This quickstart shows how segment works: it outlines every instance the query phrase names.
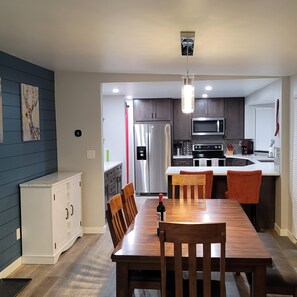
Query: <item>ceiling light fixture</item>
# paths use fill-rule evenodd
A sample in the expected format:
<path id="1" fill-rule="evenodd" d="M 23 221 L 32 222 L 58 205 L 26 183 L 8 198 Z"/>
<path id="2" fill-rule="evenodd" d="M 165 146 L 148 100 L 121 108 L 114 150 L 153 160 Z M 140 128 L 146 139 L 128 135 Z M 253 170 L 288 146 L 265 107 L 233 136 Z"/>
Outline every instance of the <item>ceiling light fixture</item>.
<path id="1" fill-rule="evenodd" d="M 205 90 L 209 91 L 212 90 L 212 86 L 209 85 L 205 87 Z"/>
<path id="2" fill-rule="evenodd" d="M 203 94 L 202 95 L 203 98 L 207 98 L 208 96 L 209 95 L 205 93 Z"/>
<path id="3" fill-rule="evenodd" d="M 190 77 L 188 70 L 188 57 L 193 55 L 194 46 L 195 32 L 187 32 L 181 31 L 180 34 L 181 48 L 181 52 L 183 56 L 187 56 L 187 75 L 183 76 L 182 77 L 182 81 L 183 83 L 181 91 L 181 104 L 182 112 L 185 113 L 193 113 L 194 109 L 194 88 L 193 84 L 194 80 L 194 76 L 192 74 Z"/>
<path id="4" fill-rule="evenodd" d="M 111 91 L 114 93 L 118 93 L 119 91 L 119 89 L 117 88 L 115 88 Z"/>

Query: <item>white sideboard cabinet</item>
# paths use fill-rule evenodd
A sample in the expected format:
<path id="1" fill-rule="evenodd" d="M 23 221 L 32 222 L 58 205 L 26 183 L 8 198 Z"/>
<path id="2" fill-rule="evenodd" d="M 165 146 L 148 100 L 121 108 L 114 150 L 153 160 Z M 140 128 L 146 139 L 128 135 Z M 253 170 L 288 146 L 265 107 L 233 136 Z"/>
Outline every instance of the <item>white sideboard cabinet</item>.
<path id="1" fill-rule="evenodd" d="M 25 264 L 55 264 L 62 252 L 71 247 L 78 237 L 82 237 L 81 214 L 81 173 L 71 172 L 58 172 L 48 175 L 20 184 L 21 198 L 21 218 L 22 240 L 22 262 Z"/>

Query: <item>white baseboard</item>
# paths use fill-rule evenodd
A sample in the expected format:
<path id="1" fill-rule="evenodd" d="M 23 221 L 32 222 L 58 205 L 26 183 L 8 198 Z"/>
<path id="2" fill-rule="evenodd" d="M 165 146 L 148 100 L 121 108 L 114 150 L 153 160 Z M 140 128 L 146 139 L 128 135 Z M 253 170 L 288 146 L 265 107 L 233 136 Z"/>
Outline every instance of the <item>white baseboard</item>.
<path id="1" fill-rule="evenodd" d="M 22 258 L 20 257 L 2 271 L 0 271 L 0 279 L 3 278 L 7 277 L 10 274 L 16 269 L 21 266 L 22 262 Z"/>
<path id="2" fill-rule="evenodd" d="M 86 234 L 104 234 L 106 231 L 107 225 L 103 226 L 105 227 L 83 227 L 83 233 Z"/>
<path id="3" fill-rule="evenodd" d="M 293 233 L 288 231 L 288 237 L 295 245 L 297 243 L 297 239 L 296 238 L 293 234 Z"/>
<path id="4" fill-rule="evenodd" d="M 275 231 L 281 236 L 285 236 L 289 238 L 292 242 L 292 243 L 296 244 L 297 242 L 297 240 L 295 236 L 287 229 L 281 229 L 275 222 L 274 227 Z"/>

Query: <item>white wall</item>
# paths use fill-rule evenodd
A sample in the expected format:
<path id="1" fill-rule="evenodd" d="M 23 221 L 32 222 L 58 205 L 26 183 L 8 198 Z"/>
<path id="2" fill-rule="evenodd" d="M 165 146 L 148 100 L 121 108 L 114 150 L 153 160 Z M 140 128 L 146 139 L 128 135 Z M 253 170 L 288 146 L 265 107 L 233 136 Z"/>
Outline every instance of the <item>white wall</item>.
<path id="1" fill-rule="evenodd" d="M 109 161 L 119 161 L 123 163 L 122 172 L 122 179 L 123 185 L 126 184 L 126 145 L 125 132 L 126 134 L 125 125 L 125 101 L 123 96 L 103 96 L 103 134 L 104 142 L 103 140 L 104 150 L 109 149 Z"/>
<path id="2" fill-rule="evenodd" d="M 255 127 L 256 119 L 256 109 L 269 108 L 274 108 L 276 99 L 281 99 L 281 90 L 282 86 L 281 84 L 281 80 L 277 80 L 277 81 L 257 91 L 250 95 L 245 98 L 245 138 L 250 139 L 256 139 L 256 125 Z M 275 122 L 273 122 L 272 125 L 275 126 Z M 273 135 L 268 138 L 272 139 Z M 266 119 L 270 121 L 270 119 Z M 255 147 L 257 146 L 255 143 Z"/>
<path id="3" fill-rule="evenodd" d="M 56 109 L 57 137 L 58 157 L 58 167 L 59 171 L 79 171 L 83 173 L 82 180 L 82 220 L 84 232 L 91 233 L 101 233 L 105 224 L 104 207 L 104 178 L 102 156 L 103 154 L 101 118 L 102 112 L 100 96 L 100 84 L 96 75 L 87 73 L 71 73 L 58 72 L 55 75 Z M 87 150 L 95 150 L 95 159 L 87 159 Z M 82 129 L 82 137 L 75 137 L 73 132 L 77 129 Z"/>
<path id="4" fill-rule="evenodd" d="M 76 171 L 83 171 L 83 223 L 84 231 L 91 232 L 103 232 L 105 223 L 104 214 L 104 184 L 103 163 L 102 104 L 100 84 L 107 82 L 174 81 L 179 80 L 179 76 L 170 75 L 106 74 L 90 73 L 68 72 L 59 72 L 55 73 L 56 93 L 57 138 L 58 146 L 58 164 L 59 170 Z M 288 115 L 290 114 L 290 87 L 288 78 L 282 78 L 282 89 L 280 99 L 282 98 L 280 119 L 281 123 L 280 139 L 282 147 L 281 156 L 280 156 L 282 164 L 280 173 L 281 177 L 276 180 L 276 225 L 280 233 L 288 229 L 289 222 L 288 221 L 289 205 L 288 201 L 289 193 L 289 128 L 290 119 Z M 96 153 L 96 159 L 86 159 L 86 149 L 93 149 Z M 73 133 L 75 129 L 81 129 L 83 133 L 82 137 L 76 138 Z M 207 77 L 207 79 L 217 79 L 214 77 Z"/>
<path id="5" fill-rule="evenodd" d="M 291 96 L 290 104 L 291 114 L 290 131 L 291 129 L 290 137 L 291 141 L 290 142 L 290 196 L 290 202 L 289 206 L 291 210 L 291 213 L 289 213 L 289 225 L 288 229 L 292 237 L 294 237 L 295 241 L 297 240 L 297 194 L 296 192 L 297 186 L 296 182 L 297 178 L 297 168 L 292 166 L 296 166 L 296 158 L 297 154 L 296 147 L 296 143 L 294 152 L 293 133 L 297 133 L 294 128 L 296 129 L 297 121 L 297 116 L 296 112 L 297 108 L 297 74 L 292 76 L 290 81 L 291 83 L 291 89 L 290 98 Z"/>

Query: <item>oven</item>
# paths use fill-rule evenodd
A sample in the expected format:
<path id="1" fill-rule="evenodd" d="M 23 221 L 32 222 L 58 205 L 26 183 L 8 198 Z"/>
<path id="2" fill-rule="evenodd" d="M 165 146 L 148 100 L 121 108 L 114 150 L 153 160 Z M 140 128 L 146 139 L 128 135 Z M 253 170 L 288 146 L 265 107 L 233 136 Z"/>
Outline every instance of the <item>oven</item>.
<path id="1" fill-rule="evenodd" d="M 193 155 L 193 166 L 202 167 L 221 167 L 226 165 L 226 158 L 224 154 L 223 145 L 224 144 L 194 144 L 193 147 L 192 151 Z"/>

